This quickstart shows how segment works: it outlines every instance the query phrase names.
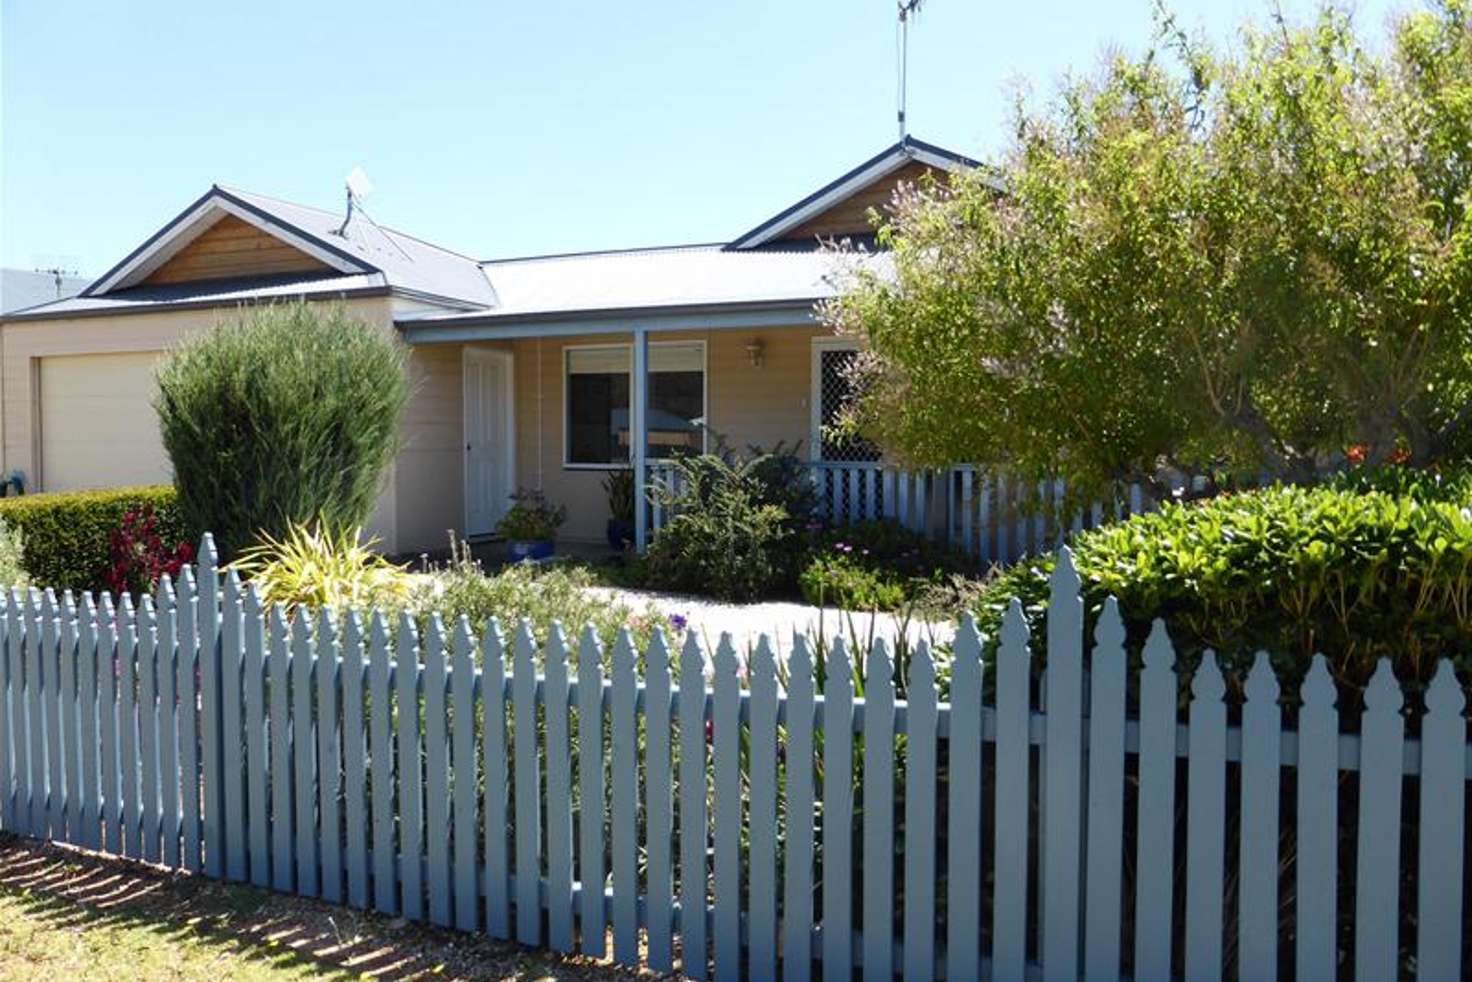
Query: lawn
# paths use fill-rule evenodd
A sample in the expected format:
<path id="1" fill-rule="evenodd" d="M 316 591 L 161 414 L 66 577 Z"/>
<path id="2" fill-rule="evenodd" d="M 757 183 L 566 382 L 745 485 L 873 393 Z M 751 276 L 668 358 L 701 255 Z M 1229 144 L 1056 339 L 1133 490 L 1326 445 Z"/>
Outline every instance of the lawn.
<path id="1" fill-rule="evenodd" d="M 484 936 L 459 934 L 243 886 L 232 886 L 0 835 L 0 979 L 100 979 L 247 980 L 408 978 L 527 980 L 633 979 L 634 974 L 586 959 L 565 958 L 494 942 Z"/>

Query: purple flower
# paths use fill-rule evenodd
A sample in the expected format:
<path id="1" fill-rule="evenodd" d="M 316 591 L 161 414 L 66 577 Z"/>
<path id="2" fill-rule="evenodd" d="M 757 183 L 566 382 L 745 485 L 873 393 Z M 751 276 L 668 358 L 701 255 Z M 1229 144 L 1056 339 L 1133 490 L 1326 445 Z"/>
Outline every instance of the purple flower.
<path id="1" fill-rule="evenodd" d="M 687 618 L 681 614 L 675 614 L 670 617 L 670 624 L 676 632 L 680 632 L 686 629 L 688 622 Z"/>

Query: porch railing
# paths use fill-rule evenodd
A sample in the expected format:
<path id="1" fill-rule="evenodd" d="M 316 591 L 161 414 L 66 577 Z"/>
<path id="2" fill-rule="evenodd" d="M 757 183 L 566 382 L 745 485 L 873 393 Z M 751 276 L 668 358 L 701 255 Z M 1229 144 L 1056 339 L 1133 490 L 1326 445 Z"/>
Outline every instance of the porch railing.
<path id="1" fill-rule="evenodd" d="M 1011 563 L 1027 555 L 1055 549 L 1077 532 L 1153 508 L 1155 504 L 1139 484 L 1131 485 L 1116 500 L 1098 502 L 1065 511 L 1066 485 L 1061 479 L 1033 483 L 1003 478 L 989 479 L 969 464 L 941 470 L 907 469 L 879 462 L 813 462 L 807 466 L 818 497 L 818 512 L 829 524 L 850 525 L 869 520 L 888 520 L 951 545 L 975 557 L 981 563 Z M 651 489 L 678 492 L 678 472 L 667 460 L 648 463 L 648 482 Z M 650 534 L 666 526 L 671 516 L 664 494 L 651 494 L 648 509 Z"/>

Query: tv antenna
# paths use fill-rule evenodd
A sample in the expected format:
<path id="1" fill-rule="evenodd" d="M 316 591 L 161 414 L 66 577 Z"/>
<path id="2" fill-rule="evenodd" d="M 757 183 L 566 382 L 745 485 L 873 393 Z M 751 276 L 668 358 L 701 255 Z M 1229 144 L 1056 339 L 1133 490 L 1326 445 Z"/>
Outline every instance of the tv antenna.
<path id="1" fill-rule="evenodd" d="M 366 174 L 360 166 L 355 166 L 345 178 L 346 192 L 346 211 L 343 223 L 337 231 L 337 235 L 345 237 L 347 228 L 352 219 L 355 208 L 361 209 L 361 202 L 372 192 L 373 187 Z"/>
<path id="2" fill-rule="evenodd" d="M 68 254 L 57 254 L 47 253 L 32 257 L 35 261 L 34 272 L 47 274 L 52 277 L 56 298 L 61 299 L 65 294 L 65 279 L 79 275 L 78 263 L 75 256 Z"/>
<path id="3" fill-rule="evenodd" d="M 918 12 L 923 0 L 897 0 L 898 14 L 897 42 L 898 52 L 898 105 L 897 118 L 899 141 L 903 142 L 907 136 L 906 113 L 906 94 L 908 47 L 908 30 L 910 21 Z"/>

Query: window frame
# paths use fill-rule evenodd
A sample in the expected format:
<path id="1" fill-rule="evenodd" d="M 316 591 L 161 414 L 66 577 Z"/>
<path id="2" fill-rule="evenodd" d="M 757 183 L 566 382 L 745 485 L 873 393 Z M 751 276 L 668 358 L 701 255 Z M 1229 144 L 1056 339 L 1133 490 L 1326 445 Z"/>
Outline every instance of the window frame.
<path id="1" fill-rule="evenodd" d="M 822 456 L 822 356 L 825 351 L 859 351 L 861 346 L 858 340 L 830 335 L 821 335 L 812 337 L 810 360 L 808 459 L 815 464 L 832 464 L 836 465 L 857 463 L 852 461 L 829 461 Z"/>
<path id="2" fill-rule="evenodd" d="M 613 351 L 622 350 L 627 353 L 627 373 L 630 380 L 630 397 L 633 392 L 633 342 L 596 342 L 563 345 L 561 363 L 562 407 L 561 421 L 562 469 L 573 471 L 615 471 L 633 469 L 632 461 L 619 463 L 572 462 L 570 458 L 569 426 L 570 422 L 570 354 L 575 351 Z M 673 339 L 649 342 L 649 348 L 679 346 L 699 346 L 702 381 L 702 402 L 706 424 L 701 431 L 700 451 L 708 452 L 710 407 L 709 400 L 709 347 L 705 339 Z M 647 464 L 659 464 L 660 458 L 647 458 Z"/>

